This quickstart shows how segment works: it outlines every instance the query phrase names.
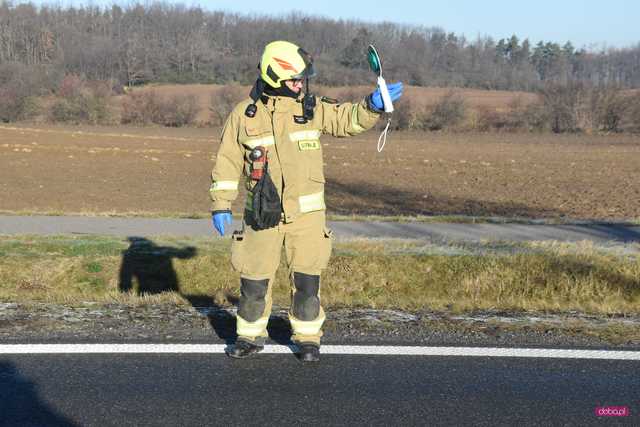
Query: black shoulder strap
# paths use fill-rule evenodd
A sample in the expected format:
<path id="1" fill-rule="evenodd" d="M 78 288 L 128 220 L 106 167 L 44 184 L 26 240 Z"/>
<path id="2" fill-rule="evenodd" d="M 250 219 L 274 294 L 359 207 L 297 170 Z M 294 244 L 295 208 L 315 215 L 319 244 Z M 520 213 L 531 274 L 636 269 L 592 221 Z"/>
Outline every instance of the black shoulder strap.
<path id="1" fill-rule="evenodd" d="M 252 104 L 248 105 L 245 111 L 245 116 L 251 118 L 255 117 L 257 109 L 256 103 L 260 97 L 261 97 L 265 87 L 265 83 L 262 79 L 258 78 L 255 83 L 251 90 L 249 95 L 252 100 Z"/>
<path id="2" fill-rule="evenodd" d="M 262 79 L 258 78 L 251 90 L 250 94 L 249 95 L 252 100 L 255 104 L 258 100 L 262 95 L 264 91 L 265 86 L 265 82 Z"/>

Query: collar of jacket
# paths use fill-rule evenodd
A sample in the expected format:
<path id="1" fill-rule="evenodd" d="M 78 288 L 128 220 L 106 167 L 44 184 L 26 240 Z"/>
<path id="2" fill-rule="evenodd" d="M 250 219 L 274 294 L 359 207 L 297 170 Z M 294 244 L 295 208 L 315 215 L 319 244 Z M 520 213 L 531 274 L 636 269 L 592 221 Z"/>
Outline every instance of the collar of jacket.
<path id="1" fill-rule="evenodd" d="M 261 101 L 269 111 L 291 111 L 296 105 L 301 103 L 303 95 L 304 94 L 300 93 L 297 98 L 293 98 L 284 96 L 276 96 L 264 94 L 261 97 Z"/>

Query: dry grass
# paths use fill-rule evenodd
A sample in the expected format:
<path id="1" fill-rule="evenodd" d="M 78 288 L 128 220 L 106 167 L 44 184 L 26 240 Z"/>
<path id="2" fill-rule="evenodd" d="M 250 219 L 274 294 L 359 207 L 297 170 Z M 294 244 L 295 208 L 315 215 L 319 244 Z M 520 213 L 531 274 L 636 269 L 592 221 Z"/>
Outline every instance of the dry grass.
<path id="1" fill-rule="evenodd" d="M 322 295 L 325 306 L 445 310 L 460 312 L 491 309 L 499 310 L 563 312 L 572 311 L 599 314 L 640 314 L 640 260 L 639 256 L 604 253 L 588 245 L 544 244 L 522 244 L 509 251 L 486 251 L 485 255 L 471 254 L 461 251 L 447 255 L 447 250 L 413 242 L 363 240 L 337 244 L 328 270 L 323 279 Z M 237 297 L 238 275 L 231 271 L 229 263 L 229 242 L 206 239 L 184 241 L 169 239 L 129 242 L 113 238 L 91 237 L 1 237 L 0 242 L 0 300 L 15 302 L 54 302 L 77 304 L 88 301 L 136 304 L 206 301 L 212 304 L 228 305 Z M 274 302 L 285 307 L 289 302 L 289 288 L 285 268 L 281 268 L 274 289 Z"/>

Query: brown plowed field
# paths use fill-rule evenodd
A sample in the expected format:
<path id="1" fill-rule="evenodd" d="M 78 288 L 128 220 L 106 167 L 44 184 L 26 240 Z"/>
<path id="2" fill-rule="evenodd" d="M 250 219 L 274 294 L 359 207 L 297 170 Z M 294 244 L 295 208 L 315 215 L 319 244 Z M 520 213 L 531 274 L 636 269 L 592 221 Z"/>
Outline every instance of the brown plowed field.
<path id="1" fill-rule="evenodd" d="M 606 219 L 635 219 L 640 217 L 640 137 L 623 135 L 599 136 L 575 135 L 393 133 L 381 155 L 376 152 L 377 132 L 371 131 L 359 137 L 341 140 L 328 137 L 323 139 L 327 181 L 327 203 L 330 212 L 344 214 L 426 215 L 443 214 L 547 218 Z M 209 179 L 213 155 L 217 151 L 219 129 L 206 129 L 41 127 L 37 128 L 2 126 L 0 130 L 0 211 L 28 212 L 201 214 L 207 212 Z"/>

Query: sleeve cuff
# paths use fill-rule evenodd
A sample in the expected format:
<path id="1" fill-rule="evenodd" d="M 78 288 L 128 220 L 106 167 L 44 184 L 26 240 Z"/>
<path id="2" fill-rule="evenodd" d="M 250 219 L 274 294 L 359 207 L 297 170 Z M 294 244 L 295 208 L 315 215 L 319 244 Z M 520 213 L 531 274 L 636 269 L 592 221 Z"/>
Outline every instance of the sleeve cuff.
<path id="1" fill-rule="evenodd" d="M 365 99 L 365 104 L 369 112 L 380 114 L 384 113 L 384 109 L 377 109 L 374 105 L 372 101 L 372 97 L 370 93 Z"/>
<path id="2" fill-rule="evenodd" d="M 218 200 L 220 201 L 215 201 L 212 203 L 211 210 L 212 212 L 219 211 L 231 211 L 231 202 Z"/>
<path id="3" fill-rule="evenodd" d="M 369 129 L 373 128 L 381 116 L 381 112 L 378 112 L 369 108 L 369 103 L 366 97 L 358 106 L 358 114 L 357 118 L 360 126 L 365 129 Z"/>

